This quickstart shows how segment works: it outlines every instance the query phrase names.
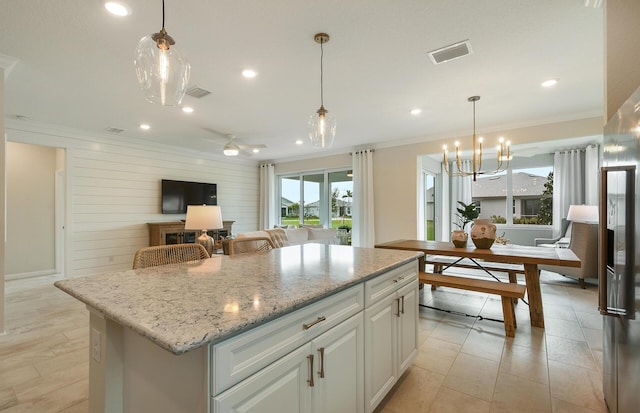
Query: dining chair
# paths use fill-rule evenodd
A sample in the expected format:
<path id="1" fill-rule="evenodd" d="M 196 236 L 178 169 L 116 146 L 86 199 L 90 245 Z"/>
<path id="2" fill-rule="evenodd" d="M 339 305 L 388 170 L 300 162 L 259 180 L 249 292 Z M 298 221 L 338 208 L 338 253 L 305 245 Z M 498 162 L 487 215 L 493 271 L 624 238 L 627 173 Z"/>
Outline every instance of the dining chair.
<path id="1" fill-rule="evenodd" d="M 227 247 L 225 251 L 228 255 L 233 255 L 255 253 L 267 252 L 275 248 L 275 247 L 270 238 L 266 237 L 246 237 L 244 238 L 236 238 L 227 241 Z"/>
<path id="2" fill-rule="evenodd" d="M 199 244 L 181 244 L 165 245 L 141 248 L 136 251 L 133 262 L 133 269 L 144 268 L 178 263 L 205 259 L 210 257 L 205 248 Z"/>

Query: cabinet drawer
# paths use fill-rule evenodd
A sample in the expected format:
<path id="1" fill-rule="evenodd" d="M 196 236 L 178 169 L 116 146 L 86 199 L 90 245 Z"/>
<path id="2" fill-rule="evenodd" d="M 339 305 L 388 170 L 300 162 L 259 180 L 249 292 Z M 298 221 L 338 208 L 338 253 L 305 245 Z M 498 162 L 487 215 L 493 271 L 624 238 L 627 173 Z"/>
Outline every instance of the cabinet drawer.
<path id="1" fill-rule="evenodd" d="M 364 286 L 360 284 L 336 294 L 227 340 L 212 346 L 211 353 L 211 370 L 212 374 L 211 391 L 214 396 L 258 371 L 300 346 L 306 343 L 343 321 L 362 310 L 364 299 Z"/>
<path id="2" fill-rule="evenodd" d="M 397 290 L 399 288 L 416 279 L 418 271 L 418 261 L 413 261 L 402 266 L 387 273 L 370 280 L 365 283 L 365 306 L 367 307 Z"/>

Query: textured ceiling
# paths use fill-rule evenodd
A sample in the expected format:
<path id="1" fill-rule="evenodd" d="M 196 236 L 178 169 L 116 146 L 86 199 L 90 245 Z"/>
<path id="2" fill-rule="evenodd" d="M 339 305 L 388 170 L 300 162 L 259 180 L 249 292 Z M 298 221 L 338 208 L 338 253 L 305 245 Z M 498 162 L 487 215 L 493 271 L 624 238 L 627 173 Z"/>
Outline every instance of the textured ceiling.
<path id="1" fill-rule="evenodd" d="M 166 29 L 192 64 L 191 83 L 213 92 L 200 100 L 187 96 L 183 103 L 196 109 L 190 116 L 175 108 L 147 104 L 137 84 L 133 66 L 134 49 L 140 38 L 161 28 L 161 2 L 157 0 L 129 0 L 133 15 L 120 19 L 105 12 L 99 0 L 0 0 L 0 53 L 18 59 L 5 82 L 6 117 L 25 116 L 35 122 L 58 124 L 104 135 L 107 127 L 124 129 L 120 136 L 182 146 L 201 151 L 220 153 L 224 140 L 210 131 L 235 135 L 240 143 L 268 145 L 255 159 L 278 159 L 347 151 L 357 145 L 434 139 L 441 136 L 471 133 L 471 108 L 467 96 L 482 95 L 477 107 L 478 130 L 603 116 L 603 9 L 586 8 L 582 0 L 326 0 L 322 2 L 303 0 L 166 1 Z M 325 45 L 325 106 L 337 119 L 336 141 L 332 150 L 317 150 L 307 142 L 306 122 L 319 106 L 319 48 L 312 36 L 321 31 L 331 34 L 331 41 Z M 471 40 L 473 55 L 435 66 L 425 52 L 467 39 Z M 541 81 L 557 77 L 561 81 L 553 90 L 540 88 Z M 248 81 L 239 74 L 245 67 L 255 69 L 259 76 Z M 423 110 L 419 117 L 408 114 L 415 106 Z M 150 131 L 139 130 L 139 123 L 150 123 Z M 304 139 L 304 145 L 294 145 L 295 139 Z"/>

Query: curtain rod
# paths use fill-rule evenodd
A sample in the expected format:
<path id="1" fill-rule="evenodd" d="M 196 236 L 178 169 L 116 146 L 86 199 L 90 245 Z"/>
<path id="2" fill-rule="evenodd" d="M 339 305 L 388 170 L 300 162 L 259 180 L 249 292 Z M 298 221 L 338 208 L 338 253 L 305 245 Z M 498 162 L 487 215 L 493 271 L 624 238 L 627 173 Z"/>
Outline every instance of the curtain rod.
<path id="1" fill-rule="evenodd" d="M 370 152 L 375 152 L 375 149 L 363 149 L 363 150 L 352 152 L 349 153 L 349 155 L 357 154 L 367 152 L 367 151 Z"/>

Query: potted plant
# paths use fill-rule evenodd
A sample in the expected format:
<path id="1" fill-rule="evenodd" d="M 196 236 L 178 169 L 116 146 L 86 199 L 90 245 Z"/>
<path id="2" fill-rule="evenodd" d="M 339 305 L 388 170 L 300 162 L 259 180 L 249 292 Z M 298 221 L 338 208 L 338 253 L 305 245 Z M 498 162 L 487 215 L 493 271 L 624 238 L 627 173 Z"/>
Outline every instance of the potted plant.
<path id="1" fill-rule="evenodd" d="M 456 207 L 457 213 L 455 214 L 459 221 L 454 223 L 460 230 L 454 230 L 451 235 L 451 239 L 456 247 L 465 247 L 468 239 L 468 235 L 465 230 L 467 225 L 479 216 L 479 212 L 477 209 L 477 205 L 473 202 L 466 204 L 462 201 L 458 201 L 459 207 Z"/>

